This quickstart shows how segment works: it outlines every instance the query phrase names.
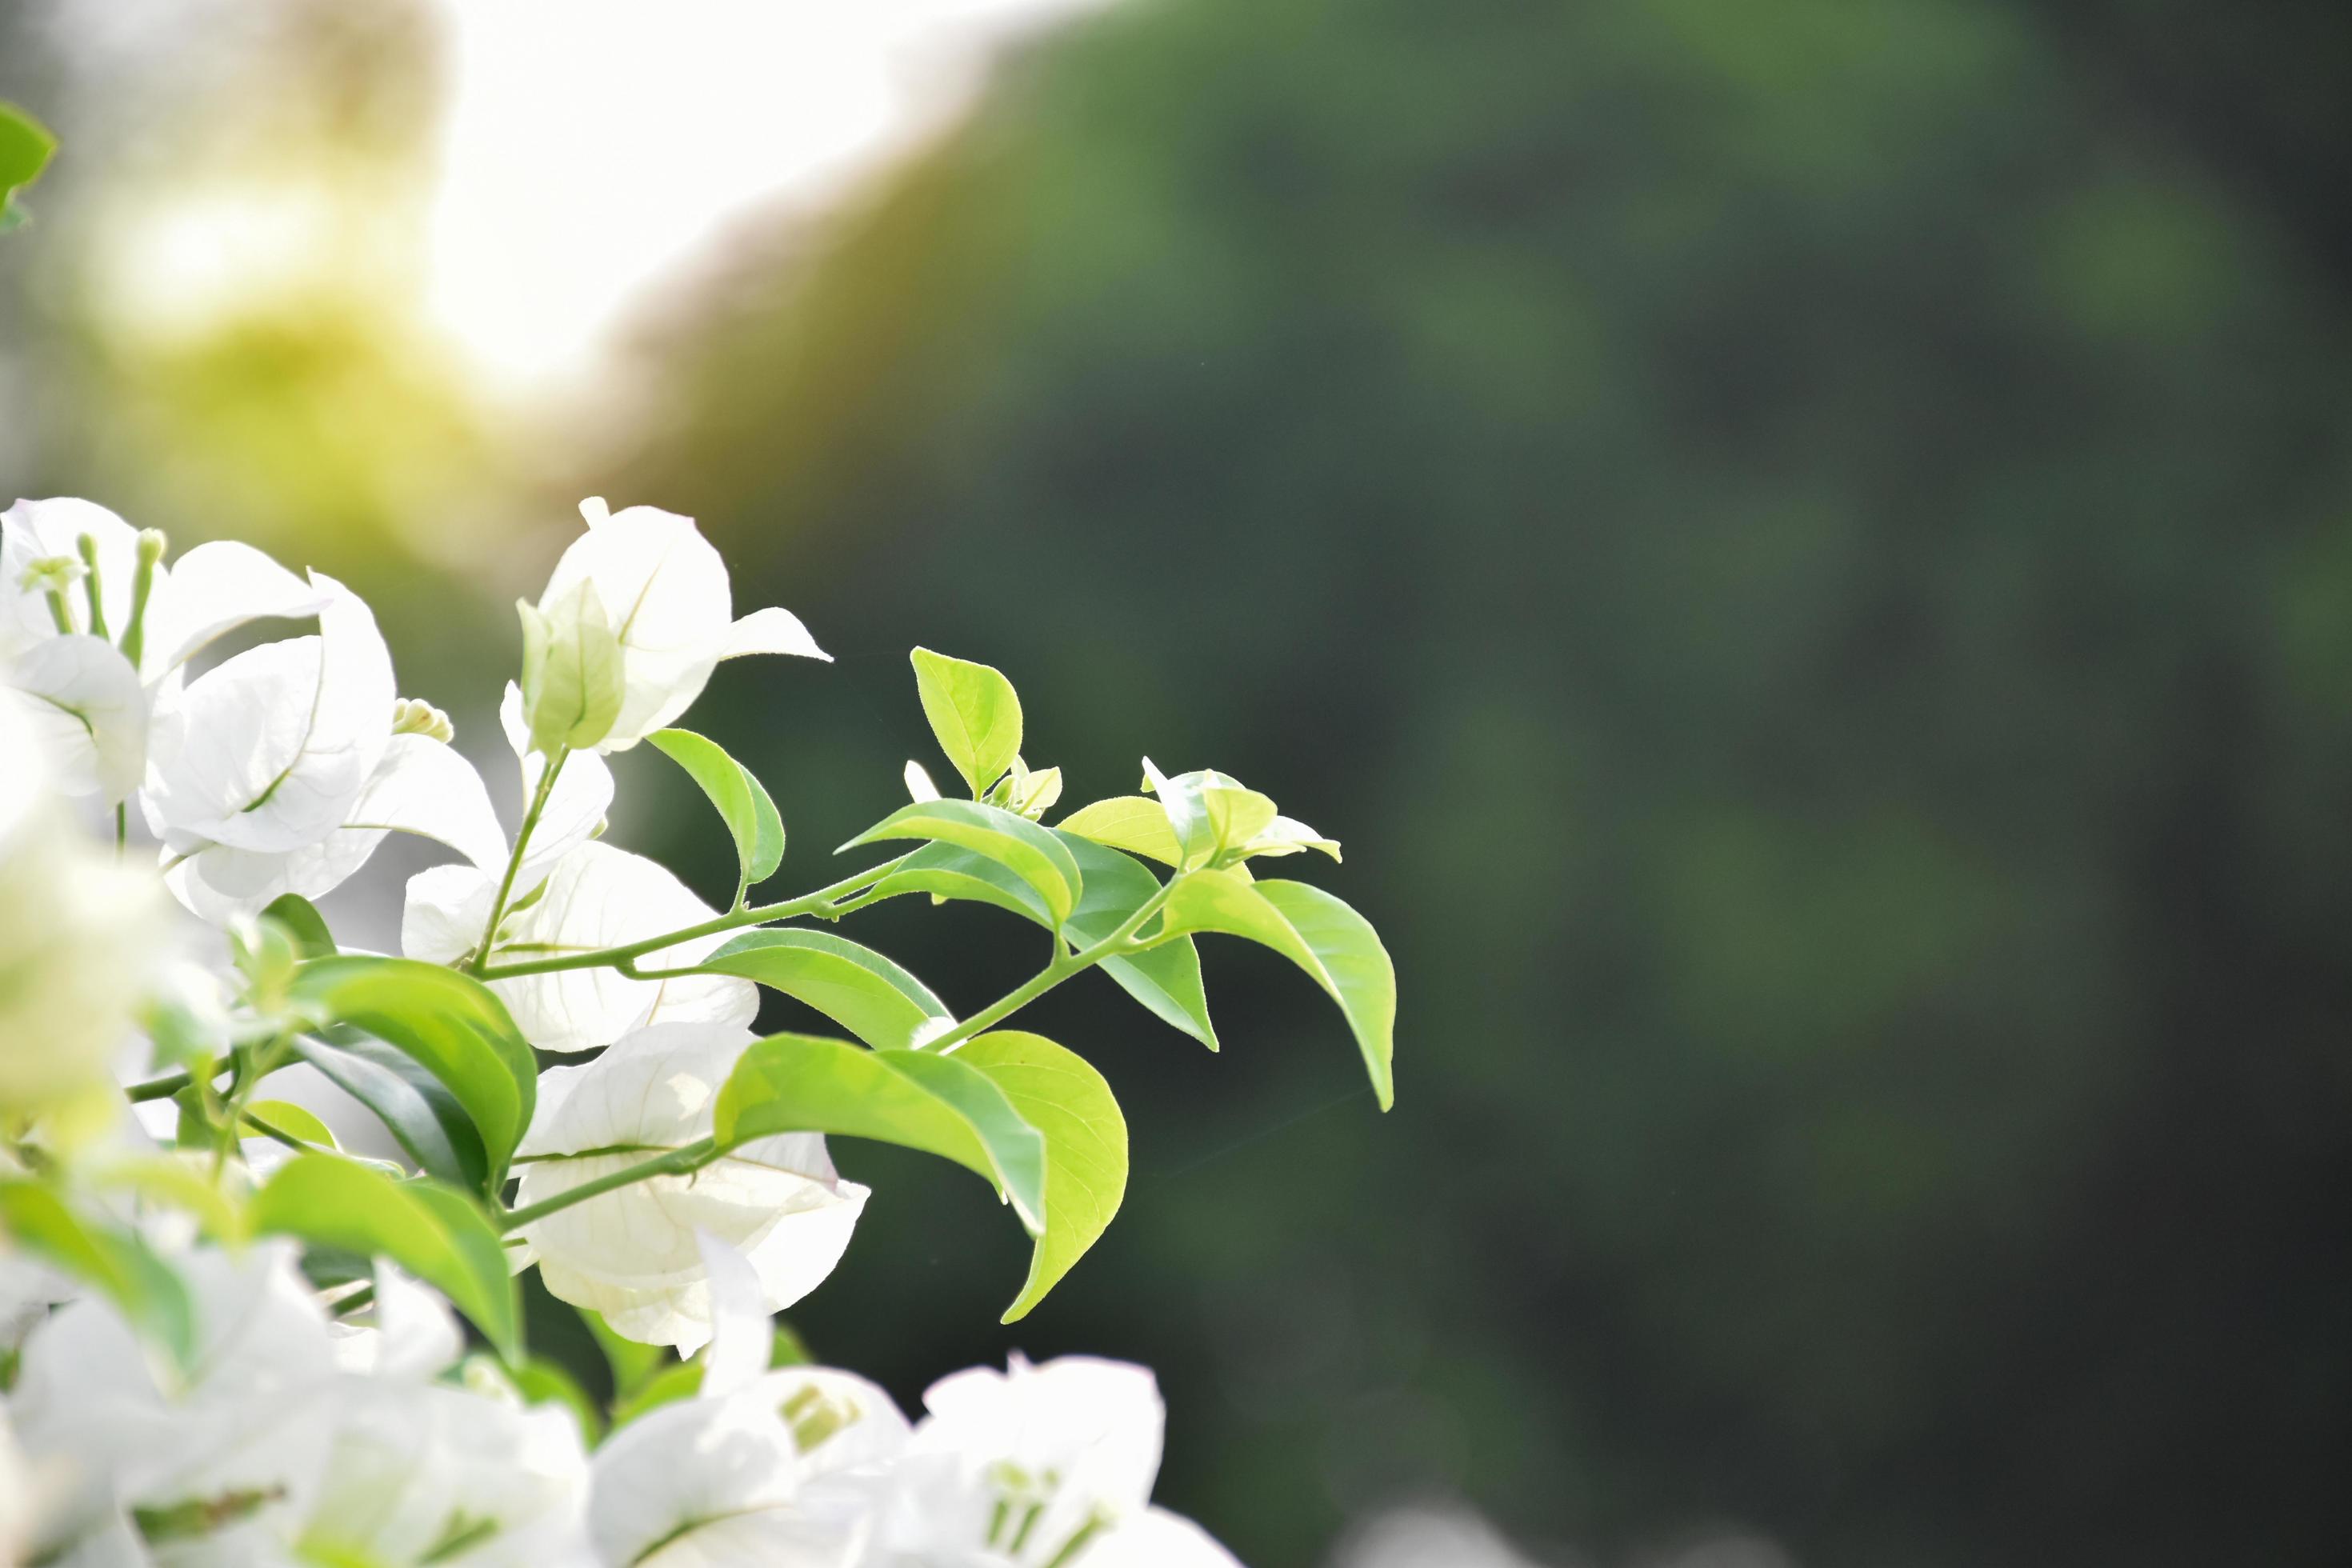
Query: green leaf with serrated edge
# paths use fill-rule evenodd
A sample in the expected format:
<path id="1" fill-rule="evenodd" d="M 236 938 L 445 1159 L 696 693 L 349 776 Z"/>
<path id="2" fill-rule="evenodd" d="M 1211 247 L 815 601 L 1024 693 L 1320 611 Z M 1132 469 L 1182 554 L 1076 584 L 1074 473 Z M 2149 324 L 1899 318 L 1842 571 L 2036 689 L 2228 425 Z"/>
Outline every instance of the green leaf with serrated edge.
<path id="1" fill-rule="evenodd" d="M 697 970 L 746 978 L 798 999 L 878 1049 L 911 1046 L 917 1029 L 928 1021 L 950 1019 L 950 1011 L 920 981 L 881 953 L 829 932 L 801 930 L 759 930 L 740 935 L 702 959 Z"/>
<path id="2" fill-rule="evenodd" d="M 714 742 L 693 731 L 674 728 L 655 731 L 645 737 L 652 745 L 674 761 L 691 776 L 720 815 L 737 847 L 740 882 L 746 887 L 760 883 L 776 872 L 785 852 L 785 830 L 768 791 L 751 773 Z"/>
<path id="3" fill-rule="evenodd" d="M 332 1150 L 340 1147 L 331 1131 L 311 1110 L 289 1101 L 275 1100 L 263 1100 L 246 1104 L 242 1113 L 246 1118 L 301 1142 Z"/>
<path id="4" fill-rule="evenodd" d="M 1185 875 L 1165 908 L 1163 935 L 1210 931 L 1244 937 L 1282 952 L 1314 978 L 1339 1005 L 1359 1045 L 1381 1109 L 1390 1109 L 1393 1100 L 1391 1058 L 1396 994 L 1393 965 L 1372 926 L 1341 900 L 1309 884 L 1276 880 L 1244 881 L 1223 870 L 1202 870 Z"/>
<path id="5" fill-rule="evenodd" d="M 273 901 L 262 911 L 264 915 L 277 921 L 293 938 L 298 956 L 306 959 L 334 956 L 339 951 L 326 921 L 313 904 L 299 895 L 289 893 Z"/>
<path id="6" fill-rule="evenodd" d="M 674 1360 L 667 1348 L 630 1340 L 613 1330 L 602 1314 L 588 1308 L 575 1309 L 594 1339 L 612 1374 L 616 1404 L 656 1374 L 666 1363 Z"/>
<path id="7" fill-rule="evenodd" d="M 479 1205 L 463 1192 L 425 1179 L 401 1182 L 352 1161 L 324 1154 L 301 1154 L 283 1165 L 255 1194 L 251 1214 L 256 1230 L 391 1260 L 443 1292 L 510 1363 L 521 1354 L 521 1307 L 497 1231 Z"/>
<path id="8" fill-rule="evenodd" d="M 192 1366 L 195 1357 L 197 1324 L 185 1284 L 134 1230 L 75 1214 L 52 1190 L 26 1181 L 0 1181 L 0 1227 L 9 1243 L 106 1296 L 142 1336 L 163 1348 L 179 1367 Z"/>
<path id="9" fill-rule="evenodd" d="M 1017 696 L 1010 681 L 992 667 L 951 658 L 919 647 L 910 654 L 922 707 L 940 746 L 976 797 L 1007 770 L 1020 749 L 1023 720 Z"/>
<path id="10" fill-rule="evenodd" d="M 1044 1224 L 1044 1142 L 987 1077 L 950 1058 L 911 1051 L 875 1051 L 837 1040 L 786 1035 L 763 1039 L 747 1048 L 720 1090 L 714 1110 L 714 1137 L 721 1151 L 761 1136 L 803 1131 L 869 1138 L 938 1154 L 981 1174 L 1008 1198 L 1024 1226 L 1034 1233 Z"/>
<path id="11" fill-rule="evenodd" d="M 537 1082 L 535 1059 L 499 1000 L 481 984 L 453 970 L 412 960 L 349 956 L 308 962 L 298 970 L 293 990 L 298 998 L 316 1003 L 332 1020 L 352 1024 L 404 1052 L 431 1071 L 465 1109 L 479 1136 L 486 1164 L 480 1189 L 494 1194 L 534 1110 Z"/>
<path id="12" fill-rule="evenodd" d="M 973 802 L 941 800 L 909 804 L 844 846 L 844 849 L 887 839 L 919 838 L 953 845 L 1002 864 L 1032 888 L 1051 913 L 1055 926 L 1066 921 L 1082 891 L 1082 873 L 1066 846 L 1048 830 L 1003 809 Z"/>
<path id="13" fill-rule="evenodd" d="M 404 1152 L 427 1174 L 468 1189 L 488 1190 L 488 1164 L 478 1132 L 455 1096 L 423 1066 L 389 1046 L 346 1029 L 330 1032 L 345 1037 L 338 1041 L 298 1037 L 293 1047 L 296 1054 L 382 1121 Z"/>
<path id="14" fill-rule="evenodd" d="M 951 1058 L 979 1069 L 998 1086 L 1015 1109 L 1044 1137 L 1046 1161 L 1046 1226 L 1036 1238 L 1027 1280 L 1002 1320 L 1008 1323 L 1027 1315 L 1100 1237 L 1121 1205 L 1129 1171 L 1127 1124 L 1106 1079 L 1084 1059 L 1044 1037 L 1019 1031 L 997 1031 L 978 1037 L 957 1048 Z"/>
<path id="15" fill-rule="evenodd" d="M 1181 850 L 1164 805 L 1149 796 L 1114 796 L 1083 806 L 1056 824 L 1056 830 L 1173 867 L 1180 863 Z"/>

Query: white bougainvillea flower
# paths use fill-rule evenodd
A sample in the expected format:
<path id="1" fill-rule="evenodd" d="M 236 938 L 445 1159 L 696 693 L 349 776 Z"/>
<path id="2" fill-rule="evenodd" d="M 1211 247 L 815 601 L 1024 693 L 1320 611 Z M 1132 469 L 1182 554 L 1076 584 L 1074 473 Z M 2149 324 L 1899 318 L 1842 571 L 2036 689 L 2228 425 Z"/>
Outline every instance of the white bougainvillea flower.
<path id="1" fill-rule="evenodd" d="M 492 962 L 543 957 L 623 945 L 712 920 L 717 913 L 658 863 L 598 841 L 573 846 L 532 894 L 513 900 L 490 951 Z M 758 1011 L 757 987 L 746 979 L 708 975 L 656 980 L 633 980 L 607 967 L 562 971 L 491 981 L 526 1039 L 541 1049 L 569 1053 L 606 1046 L 635 1030 L 656 1024 L 705 1023 L 737 1027 L 748 1025 Z M 409 882 L 403 922 L 403 952 L 409 957 L 437 963 L 457 963 L 479 946 L 500 875 L 499 870 L 445 866 L 420 874 Z M 722 932 L 683 942 L 640 960 L 647 967 L 685 967 L 727 940 Z"/>
<path id="2" fill-rule="evenodd" d="M 257 618 L 313 616 L 325 607 L 328 596 L 249 546 L 225 541 L 197 546 L 170 568 L 162 564 L 163 536 L 139 533 L 110 511 L 87 501 L 62 498 L 19 501 L 0 517 L 0 677 L 46 705 L 68 792 L 121 800 L 138 786 L 144 772 L 152 710 L 176 690 L 184 661 L 219 635 Z"/>
<path id="3" fill-rule="evenodd" d="M 731 1394 L 663 1405 L 618 1430 L 596 1454 L 590 1528 L 602 1561 L 644 1568 L 826 1568 L 860 1562 L 870 1542 L 892 1465 L 907 1444 L 908 1425 L 885 1392 L 862 1378 L 830 1369 L 797 1368 L 767 1373 Z"/>
<path id="4" fill-rule="evenodd" d="M 689 1355 L 710 1338 L 717 1313 L 703 1235 L 742 1253 L 759 1279 L 762 1313 L 787 1308 L 818 1286 L 840 1260 L 868 1191 L 837 1176 L 819 1134 L 791 1134 L 753 1141 L 693 1174 L 658 1176 L 605 1193 L 530 1224 L 522 1232 L 551 1294 L 600 1313 L 617 1332 L 642 1342 L 675 1345 Z M 670 1024 L 636 1031 L 587 1067 L 551 1068 L 541 1076 L 534 1120 L 517 1153 L 518 1208 L 534 1205 L 587 1181 L 710 1135 L 717 1090 L 752 1037 L 742 1026 Z"/>
<path id="5" fill-rule="evenodd" d="M 381 1258 L 374 1264 L 373 1301 L 364 1311 L 335 1321 L 330 1329 L 338 1369 L 352 1376 L 419 1382 L 430 1379 L 456 1363 L 464 1351 L 464 1339 L 452 1311 L 441 1295 Z"/>
<path id="6" fill-rule="evenodd" d="M 578 1426 L 569 1410 L 558 1405 L 527 1407 L 509 1391 L 391 1378 L 345 1377 L 339 1387 L 333 1448 L 288 1563 L 362 1563 L 380 1568 L 593 1568 L 585 1529 L 589 1468 Z"/>
<path id="7" fill-rule="evenodd" d="M 215 923 L 257 910 L 287 892 L 314 899 L 332 889 L 365 862 L 389 832 L 403 831 L 436 838 L 483 866 L 502 867 L 507 847 L 486 790 L 469 763 L 446 743 L 446 723 L 431 709 L 395 699 L 389 653 L 366 605 L 330 578 L 313 577 L 329 602 L 319 614 L 320 633 L 267 644 L 237 655 L 163 700 L 156 717 L 143 809 L 163 847 L 167 884 L 186 907 Z"/>
<path id="8" fill-rule="evenodd" d="M 879 1561 L 903 1568 L 950 1563 L 961 1568 L 1098 1568 L 1105 1563 L 1207 1568 L 1231 1561 L 1196 1529 L 1148 1507 L 1161 1453 L 1165 1412 L 1151 1373 L 1139 1366 L 1083 1357 L 1064 1358 L 1035 1367 L 1016 1356 L 1005 1373 L 982 1368 L 953 1374 L 926 1392 L 927 1412 L 896 1469 Z"/>
<path id="9" fill-rule="evenodd" d="M 540 604 L 556 607 L 583 582 L 591 585 L 619 641 L 624 689 L 618 715 L 596 746 L 603 752 L 625 750 L 679 717 L 701 691 L 718 661 L 763 652 L 829 659 L 794 615 L 772 606 L 735 620 L 727 568 L 717 552 L 699 533 L 693 520 L 644 505 L 610 512 L 601 498 L 589 498 L 580 507 L 589 530 L 568 547 L 554 568 Z"/>
<path id="10" fill-rule="evenodd" d="M 79 831 L 54 788 L 48 753 L 16 704 L 0 701 L 0 1111 L 28 1116 L 84 1095 L 110 1095 L 110 1058 L 128 1036 L 142 994 L 166 957 L 163 937 L 166 905 L 152 868 L 126 865 Z"/>
<path id="11" fill-rule="evenodd" d="M 36 1552 L 58 1556 L 123 1538 L 126 1516 L 159 1564 L 240 1564 L 267 1560 L 271 1546 L 310 1509 L 331 1444 L 336 1377 L 325 1315 L 297 1272 L 290 1244 L 249 1246 L 240 1256 L 203 1250 L 176 1260 L 194 1305 L 197 1352 L 187 1372 L 157 1358 L 102 1297 L 84 1297 L 60 1309 L 28 1337 L 9 1408 L 26 1454 L 62 1488 L 43 1524 Z"/>

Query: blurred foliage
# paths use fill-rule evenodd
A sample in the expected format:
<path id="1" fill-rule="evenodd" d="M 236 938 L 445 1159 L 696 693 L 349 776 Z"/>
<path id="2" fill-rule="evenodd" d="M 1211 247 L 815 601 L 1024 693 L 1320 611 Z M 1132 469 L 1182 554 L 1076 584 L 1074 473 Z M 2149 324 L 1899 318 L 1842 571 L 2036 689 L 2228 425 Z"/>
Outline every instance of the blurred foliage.
<path id="1" fill-rule="evenodd" d="M 2339 1472 L 2352 1430 L 2347 1016 L 2352 977 L 2352 405 L 2341 214 L 2308 143 L 2344 153 L 2343 26 L 2151 7 L 1664 0 L 1587 5 L 1184 0 L 1115 11 L 1019 63 L 981 120 L 804 263 L 805 236 L 743 258 L 722 301 L 655 347 L 675 371 L 667 432 L 609 490 L 700 515 L 737 563 L 741 600 L 792 604 L 845 660 L 824 679 L 723 676 L 697 718 L 778 787 L 795 846 L 838 842 L 921 735 L 901 660 L 909 637 L 1006 668 L 1075 803 L 1135 787 L 1136 757 L 1232 769 L 1349 845 L 1348 865 L 1321 876 L 1389 933 L 1404 985 L 1398 1111 L 1377 1117 L 1318 997 L 1276 966 L 1210 943 L 1222 1059 L 1126 1011 L 1107 985 L 1052 1000 L 1035 1026 L 1110 1063 L 1136 1130 L 1129 1217 L 1031 1321 L 1001 1334 L 986 1312 L 1015 1272 L 961 1192 L 892 1161 L 844 1272 L 795 1316 L 816 1349 L 914 1393 L 936 1369 L 1015 1345 L 1143 1356 L 1172 1397 L 1168 1494 L 1262 1567 L 1310 1561 L 1347 1511 L 1421 1489 L 1462 1489 L 1521 1534 L 1618 1549 L 1709 1518 L 1752 1521 L 1814 1563 L 2329 1561 L 2352 1523 Z M 1007 921 L 894 908 L 926 977 L 964 1008 Z"/>

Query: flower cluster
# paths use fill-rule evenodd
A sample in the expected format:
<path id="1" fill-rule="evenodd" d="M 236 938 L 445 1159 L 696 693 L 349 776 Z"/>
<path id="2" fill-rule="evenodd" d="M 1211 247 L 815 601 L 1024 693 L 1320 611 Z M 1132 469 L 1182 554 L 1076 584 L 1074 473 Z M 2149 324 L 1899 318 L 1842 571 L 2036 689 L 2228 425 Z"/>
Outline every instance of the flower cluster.
<path id="1" fill-rule="evenodd" d="M 989 1180 L 1033 1240 L 1029 1275 L 1006 1321 L 1032 1310 L 1105 1231 L 1121 1201 L 1128 1163 L 1125 1121 L 1102 1076 L 1075 1051 L 1003 1024 L 1045 990 L 1097 968 L 1167 1025 L 1214 1047 L 1195 936 L 1238 935 L 1286 955 L 1339 1004 L 1383 1106 L 1389 1101 L 1394 974 L 1370 925 L 1320 888 L 1255 877 L 1252 859 L 1339 847 L 1223 773 L 1145 773 L 1148 795 L 1096 801 L 1045 826 L 1064 781 L 1023 759 L 1019 698 L 996 669 L 915 649 L 922 710 L 971 797 L 949 800 L 909 762 L 908 802 L 848 844 L 916 846 L 795 899 L 751 901 L 784 858 L 784 825 L 764 786 L 713 741 L 676 726 L 723 660 L 755 653 L 827 658 L 789 611 L 734 615 L 727 567 L 688 518 L 593 501 L 539 599 L 520 605 L 522 659 L 499 709 L 525 805 L 510 837 L 443 711 L 400 691 L 373 615 L 341 583 L 222 542 L 167 560 L 166 541 L 86 501 L 52 499 L 0 514 L 0 1563 L 406 1565 L 805 1563 L 837 1568 L 1182 1568 L 1232 1562 L 1197 1528 L 1150 1507 L 1162 1416 L 1148 1372 L 1085 1358 L 955 1375 L 935 1386 L 913 1427 L 873 1384 L 806 1363 L 772 1318 L 818 1288 L 845 1255 L 869 1193 L 835 1169 L 827 1135 L 884 1140 L 934 1154 Z M 880 900 L 918 893 L 992 904 L 1052 932 L 1052 961 L 995 1002 L 960 1016 L 895 961 L 824 928 Z M 709 800 L 737 847 L 737 884 L 723 908 L 604 836 L 615 783 L 604 756 L 645 743 L 677 763 Z M 462 857 L 410 879 L 396 957 L 342 951 L 316 906 L 395 831 L 436 840 Z M 610 1409 L 526 1346 L 516 1276 L 532 1267 L 606 1350 Z M 762 988 L 797 998 L 851 1037 L 757 1033 Z M 170 900 L 226 935 L 223 964 L 170 958 Z M 343 1146 L 320 1113 L 380 1124 L 388 1158 Z"/>

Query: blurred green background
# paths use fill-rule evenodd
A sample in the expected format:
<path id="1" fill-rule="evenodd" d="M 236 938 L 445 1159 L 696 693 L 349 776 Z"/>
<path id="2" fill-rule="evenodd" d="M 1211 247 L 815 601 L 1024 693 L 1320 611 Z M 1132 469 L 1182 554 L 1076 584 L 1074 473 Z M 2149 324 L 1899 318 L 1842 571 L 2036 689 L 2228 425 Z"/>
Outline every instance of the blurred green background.
<path id="1" fill-rule="evenodd" d="M 1139 758 L 1232 771 L 1349 846 L 1346 866 L 1310 872 L 1381 927 L 1402 974 L 1398 1110 L 1376 1113 L 1337 1016 L 1280 961 L 1227 943 L 1207 952 L 1225 1052 L 1213 1058 L 1091 982 L 1048 998 L 1034 1023 L 1105 1068 L 1132 1122 L 1136 1173 L 1119 1225 L 1034 1319 L 997 1328 L 1024 1260 L 979 1185 L 880 1148 L 841 1155 L 877 1193 L 845 1267 L 792 1318 L 821 1355 L 877 1375 L 903 1397 L 967 1362 L 1084 1350 L 1155 1364 L 1173 1406 L 1161 1494 L 1260 1568 L 1349 1561 L 1348 1531 L 1398 1505 L 1465 1503 L 1547 1563 L 1642 1562 L 1732 1527 L 1816 1564 L 2338 1563 L 2352 1528 L 2352 13 L 2339 5 L 1683 0 L 1132 0 L 1015 50 L 966 125 L 828 217 L 749 224 L 637 327 L 606 403 L 487 399 L 407 313 L 404 213 L 431 176 L 432 12 L 276 5 L 196 59 L 68 48 L 55 10 L 0 11 L 0 94 L 43 108 L 68 148 L 0 258 L 0 490 L 87 494 L 177 534 L 237 533 L 350 578 L 378 603 L 408 689 L 449 707 L 486 764 L 518 593 L 535 591 L 586 492 L 693 513 L 734 563 L 737 605 L 789 605 L 841 658 L 833 668 L 730 666 L 693 716 L 771 782 L 793 834 L 784 887 L 829 879 L 827 851 L 895 803 L 899 762 L 929 753 L 904 657 L 915 641 L 1001 665 L 1022 688 L 1034 763 L 1063 765 L 1076 801 L 1133 789 Z M 189 170 L 235 166 L 325 189 L 348 266 L 190 328 L 140 326 L 94 258 Z M 899 901 L 857 920 L 961 1008 L 992 996 L 1032 938 L 991 910 Z M 658 763 L 633 764 L 616 837 L 722 889 L 722 837 Z"/>

